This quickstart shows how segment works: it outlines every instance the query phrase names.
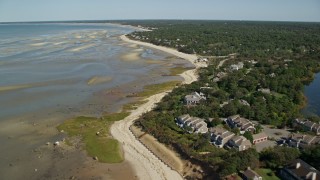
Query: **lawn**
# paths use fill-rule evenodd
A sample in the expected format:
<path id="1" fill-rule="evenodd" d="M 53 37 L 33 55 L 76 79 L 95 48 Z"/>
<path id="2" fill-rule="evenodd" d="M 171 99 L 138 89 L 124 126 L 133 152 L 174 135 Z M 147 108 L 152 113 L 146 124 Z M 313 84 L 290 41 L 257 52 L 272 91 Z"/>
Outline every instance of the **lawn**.
<path id="1" fill-rule="evenodd" d="M 269 169 L 259 168 L 261 169 L 257 169 L 256 172 L 260 175 L 261 175 L 263 180 L 280 180 L 280 178 L 276 176 L 274 172 L 270 169 Z"/>

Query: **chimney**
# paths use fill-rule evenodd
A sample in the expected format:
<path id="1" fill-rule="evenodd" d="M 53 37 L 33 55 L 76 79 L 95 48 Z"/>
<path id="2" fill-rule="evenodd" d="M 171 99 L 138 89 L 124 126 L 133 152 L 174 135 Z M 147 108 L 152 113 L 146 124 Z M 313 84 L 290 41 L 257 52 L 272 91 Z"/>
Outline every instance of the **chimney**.
<path id="1" fill-rule="evenodd" d="M 297 162 L 296 166 L 296 170 L 297 169 L 301 167 L 301 163 L 299 162 Z"/>
<path id="2" fill-rule="evenodd" d="M 316 172 L 313 172 L 312 175 L 311 180 L 316 180 L 317 177 L 316 174 L 317 176 Z"/>

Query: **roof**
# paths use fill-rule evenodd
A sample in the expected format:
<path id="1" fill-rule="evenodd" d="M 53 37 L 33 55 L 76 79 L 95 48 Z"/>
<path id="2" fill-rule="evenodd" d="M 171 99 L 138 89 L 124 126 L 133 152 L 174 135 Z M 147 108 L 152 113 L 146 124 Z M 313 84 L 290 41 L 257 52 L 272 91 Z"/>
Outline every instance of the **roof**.
<path id="1" fill-rule="evenodd" d="M 303 141 L 309 144 L 310 143 L 315 139 L 315 136 L 305 135 Z"/>
<path id="2" fill-rule="evenodd" d="M 192 117 L 188 114 L 185 114 L 180 116 L 179 115 L 178 120 L 181 122 L 179 123 L 183 123 L 183 124 L 194 128 L 197 129 L 203 128 L 206 131 L 208 131 L 206 122 L 202 119 L 197 117 Z"/>
<path id="3" fill-rule="evenodd" d="M 202 99 L 200 97 L 193 95 L 186 95 L 185 98 L 187 101 L 199 101 Z"/>
<path id="4" fill-rule="evenodd" d="M 316 136 L 316 137 L 312 142 L 312 144 L 320 144 L 320 136 Z"/>
<path id="5" fill-rule="evenodd" d="M 228 117 L 233 120 L 234 120 L 240 117 L 240 115 L 235 115 Z"/>
<path id="6" fill-rule="evenodd" d="M 249 168 L 247 170 L 243 172 L 243 175 L 247 177 L 249 179 L 254 179 L 254 177 L 258 176 L 256 177 L 261 177 L 259 174 Z"/>
<path id="7" fill-rule="evenodd" d="M 221 135 L 221 136 L 219 137 L 224 138 L 235 135 L 235 134 L 229 131 L 227 131 L 227 132 Z"/>
<path id="8" fill-rule="evenodd" d="M 210 132 L 216 135 L 220 135 L 226 132 L 227 132 L 227 130 L 223 128 L 219 127 L 212 127 L 214 128 L 210 128 Z"/>
<path id="9" fill-rule="evenodd" d="M 242 140 L 241 136 L 234 136 L 231 140 L 235 142 L 236 143 Z"/>
<path id="10" fill-rule="evenodd" d="M 199 120 L 199 118 L 195 117 L 190 117 L 184 121 L 185 124 L 189 124 L 190 122 L 190 124 L 194 124 L 194 122 Z"/>
<path id="11" fill-rule="evenodd" d="M 223 128 L 219 127 L 212 127 L 214 128 L 210 128 L 210 132 L 217 136 L 220 136 L 222 139 L 230 136 L 235 135 L 235 134 Z"/>
<path id="12" fill-rule="evenodd" d="M 246 145 L 244 146 L 251 145 L 251 142 L 243 136 L 233 136 L 235 137 L 231 138 L 232 142 L 233 140 L 234 142 L 237 146 L 241 146 Z"/>
<path id="13" fill-rule="evenodd" d="M 303 139 L 304 137 L 304 135 L 302 134 L 296 134 L 294 133 L 290 135 L 290 138 L 295 141 L 298 141 Z"/>
<path id="14" fill-rule="evenodd" d="M 246 130 L 250 128 L 251 126 L 251 129 L 255 129 L 253 124 L 251 123 L 247 123 L 249 124 L 242 125 L 241 128 L 242 130 Z"/>
<path id="15" fill-rule="evenodd" d="M 244 118 L 238 117 L 234 119 L 234 122 L 244 124 L 242 123 L 247 123 L 247 120 Z"/>
<path id="16" fill-rule="evenodd" d="M 295 141 L 297 142 L 301 140 L 301 142 L 308 144 L 320 144 L 320 137 L 318 136 L 307 135 L 301 134 L 291 134 L 290 138 Z"/>
<path id="17" fill-rule="evenodd" d="M 178 118 L 182 120 L 184 120 L 190 117 L 190 115 L 189 114 L 185 114 L 178 117 Z"/>
<path id="18" fill-rule="evenodd" d="M 315 177 L 316 180 L 320 180 L 320 172 L 313 167 L 302 160 L 301 159 L 297 159 L 289 163 L 285 168 L 285 170 L 290 172 L 290 173 L 294 174 L 299 177 L 303 179 L 312 179 L 312 175 L 317 177 Z"/>
<path id="19" fill-rule="evenodd" d="M 304 127 L 305 126 L 311 129 L 312 127 L 312 125 L 313 127 L 315 123 L 311 121 L 307 121 L 304 123 Z"/>
<path id="20" fill-rule="evenodd" d="M 262 133 L 251 135 L 253 136 L 253 140 L 264 138 L 269 136 L 264 132 L 260 132 Z"/>

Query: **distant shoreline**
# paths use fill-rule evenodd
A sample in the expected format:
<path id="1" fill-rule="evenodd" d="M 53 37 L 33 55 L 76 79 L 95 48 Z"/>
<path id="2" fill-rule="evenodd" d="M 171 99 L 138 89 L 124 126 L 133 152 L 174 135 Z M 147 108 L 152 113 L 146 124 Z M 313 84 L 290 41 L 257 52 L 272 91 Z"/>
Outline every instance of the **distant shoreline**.
<path id="1" fill-rule="evenodd" d="M 14 21 L 0 22 L 0 24 L 7 24 L 36 23 L 100 23 L 120 24 L 121 22 L 140 21 L 151 21 L 149 20 L 156 21 L 206 21 L 225 22 L 263 22 L 270 23 L 268 22 L 285 23 L 320 23 L 320 21 L 301 21 L 277 20 L 251 20 L 231 19 L 205 19 L 182 19 L 184 20 L 178 19 L 119 19 L 115 20 L 63 20 L 43 21 Z"/>

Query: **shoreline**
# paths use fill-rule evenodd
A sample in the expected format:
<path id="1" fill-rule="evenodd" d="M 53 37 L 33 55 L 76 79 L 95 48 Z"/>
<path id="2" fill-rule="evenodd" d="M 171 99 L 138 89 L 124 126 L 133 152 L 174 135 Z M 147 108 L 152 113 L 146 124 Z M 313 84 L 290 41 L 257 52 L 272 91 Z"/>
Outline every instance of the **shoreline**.
<path id="1" fill-rule="evenodd" d="M 110 128 L 110 132 L 114 139 L 118 140 L 122 144 L 122 148 L 124 153 L 125 160 L 132 164 L 135 171 L 138 177 L 142 179 L 153 179 L 157 176 L 157 179 L 182 179 L 182 177 L 177 171 L 173 170 L 162 162 L 162 161 L 148 150 L 133 134 L 129 129 L 136 119 L 144 113 L 152 110 L 156 105 L 169 91 L 153 95 L 147 98 L 146 97 L 147 102 L 141 105 L 136 109 L 131 111 L 130 115 L 123 119 L 114 123 Z M 198 68 L 203 67 L 199 64 L 195 64 L 194 62 L 197 58 L 197 56 L 183 53 L 177 51 L 177 50 L 165 47 L 155 45 L 143 42 L 132 40 L 126 37 L 126 35 L 121 35 L 120 38 L 123 41 L 127 43 L 131 43 L 155 49 L 165 52 L 184 59 L 192 63 L 196 68 L 191 70 L 187 70 L 179 75 L 184 78 L 183 84 L 189 84 L 197 80 L 198 76 L 196 72 Z"/>

